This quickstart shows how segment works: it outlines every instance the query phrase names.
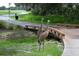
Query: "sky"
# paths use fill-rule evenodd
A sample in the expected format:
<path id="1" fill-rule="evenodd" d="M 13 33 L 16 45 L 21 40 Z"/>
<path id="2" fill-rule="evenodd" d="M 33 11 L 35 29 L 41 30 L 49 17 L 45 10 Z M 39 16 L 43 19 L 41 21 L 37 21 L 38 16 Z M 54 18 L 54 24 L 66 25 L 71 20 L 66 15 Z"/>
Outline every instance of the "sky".
<path id="1" fill-rule="evenodd" d="M 7 9 L 9 7 L 9 3 L 0 3 L 0 7 L 3 6 L 5 6 Z M 15 4 L 13 3 L 12 2 L 10 6 L 15 7 Z"/>
<path id="2" fill-rule="evenodd" d="M 3 6 L 5 6 L 7 9 L 9 6 L 9 3 L 11 3 L 10 7 L 11 6 L 15 7 L 13 6 L 15 6 L 14 3 L 23 3 L 28 0 L 0 0 L 0 7 Z"/>
<path id="3" fill-rule="evenodd" d="M 0 0 L 0 3 L 17 3 L 15 2 L 20 3 L 79 3 L 79 0 Z"/>
<path id="4" fill-rule="evenodd" d="M 8 8 L 9 6 L 9 4 L 7 3 L 12 3 L 11 6 L 15 6 L 14 3 L 79 3 L 79 0 L 0 0 L 0 6 L 4 6 Z"/>

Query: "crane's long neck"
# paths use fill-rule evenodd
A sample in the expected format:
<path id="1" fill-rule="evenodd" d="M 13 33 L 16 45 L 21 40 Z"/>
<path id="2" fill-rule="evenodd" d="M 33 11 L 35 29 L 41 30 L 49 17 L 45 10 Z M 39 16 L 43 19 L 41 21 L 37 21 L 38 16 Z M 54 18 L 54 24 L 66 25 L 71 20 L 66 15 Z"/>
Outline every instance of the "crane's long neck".
<path id="1" fill-rule="evenodd" d="M 49 23 L 47 22 L 46 30 L 47 29 L 48 31 L 48 29 L 49 25 L 48 27 Z"/>
<path id="2" fill-rule="evenodd" d="M 41 33 L 42 32 L 43 24 L 42 26 L 43 21 L 41 21 L 41 25 L 39 27 L 38 33 Z"/>
<path id="3" fill-rule="evenodd" d="M 42 32 L 43 24 L 43 20 L 41 20 L 41 24 L 40 29 Z"/>
<path id="4" fill-rule="evenodd" d="M 41 22 L 40 30 L 42 30 L 43 26 Z"/>

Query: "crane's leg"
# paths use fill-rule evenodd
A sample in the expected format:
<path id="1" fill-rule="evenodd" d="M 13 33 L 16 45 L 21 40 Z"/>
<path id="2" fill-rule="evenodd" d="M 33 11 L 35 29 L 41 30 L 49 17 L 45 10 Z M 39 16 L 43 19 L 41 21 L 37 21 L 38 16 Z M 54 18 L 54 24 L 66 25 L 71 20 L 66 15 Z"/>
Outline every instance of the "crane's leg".
<path id="1" fill-rule="evenodd" d="M 39 39 L 38 42 L 39 46 L 39 50 L 40 52 L 41 44 L 41 43 Z"/>
<path id="2" fill-rule="evenodd" d="M 44 41 L 42 42 L 43 44 L 43 51 L 44 49 Z"/>

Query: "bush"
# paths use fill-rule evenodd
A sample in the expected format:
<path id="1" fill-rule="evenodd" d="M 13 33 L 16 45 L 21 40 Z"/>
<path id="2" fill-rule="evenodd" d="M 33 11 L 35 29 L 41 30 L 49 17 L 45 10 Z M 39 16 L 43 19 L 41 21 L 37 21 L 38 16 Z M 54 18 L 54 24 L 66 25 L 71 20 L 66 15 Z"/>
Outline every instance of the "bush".
<path id="1" fill-rule="evenodd" d="M 0 28 L 3 29 L 14 30 L 19 30 L 24 28 L 20 27 L 22 26 L 16 25 L 9 23 L 2 21 L 0 21 Z"/>
<path id="2" fill-rule="evenodd" d="M 5 29 L 6 27 L 6 22 L 2 21 L 0 21 L 0 27 L 1 29 Z"/>

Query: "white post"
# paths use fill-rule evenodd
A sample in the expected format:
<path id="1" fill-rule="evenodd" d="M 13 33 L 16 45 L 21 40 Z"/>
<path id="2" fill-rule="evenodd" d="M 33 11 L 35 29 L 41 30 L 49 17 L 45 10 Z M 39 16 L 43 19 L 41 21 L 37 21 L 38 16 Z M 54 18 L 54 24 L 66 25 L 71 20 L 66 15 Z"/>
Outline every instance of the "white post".
<path id="1" fill-rule="evenodd" d="M 9 3 L 9 19 L 10 17 L 10 7 L 11 3 Z"/>

